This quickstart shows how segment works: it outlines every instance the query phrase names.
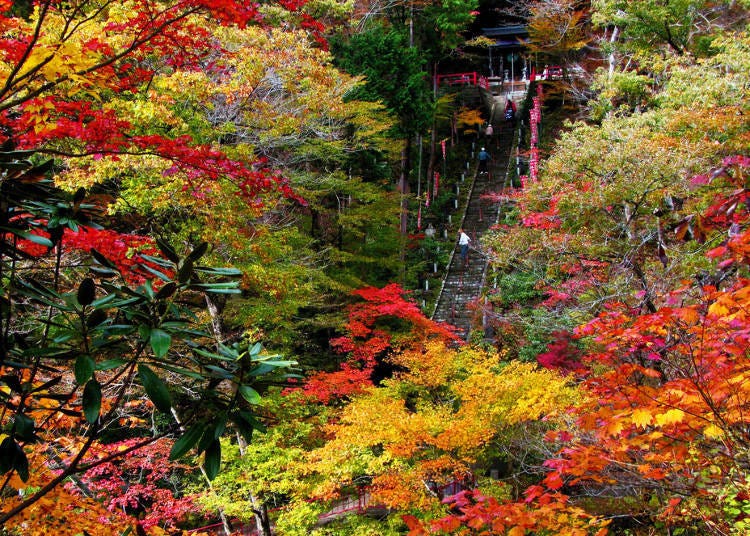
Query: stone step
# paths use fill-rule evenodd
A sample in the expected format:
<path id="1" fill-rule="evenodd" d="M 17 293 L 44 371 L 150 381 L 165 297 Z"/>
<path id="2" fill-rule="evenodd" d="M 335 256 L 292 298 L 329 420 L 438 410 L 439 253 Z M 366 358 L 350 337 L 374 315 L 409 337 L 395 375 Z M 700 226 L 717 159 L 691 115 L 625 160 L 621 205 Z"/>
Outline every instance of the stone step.
<path id="1" fill-rule="evenodd" d="M 470 250 L 468 267 L 463 265 L 457 246 L 442 286 L 442 291 L 433 315 L 434 320 L 451 324 L 458 328 L 460 337 L 467 337 L 476 319 L 476 312 L 471 309 L 471 304 L 480 296 L 486 267 L 486 259 L 477 250 Z M 499 190 L 505 180 L 505 175 L 511 150 L 512 137 L 512 129 L 505 129 L 501 127 L 497 129 L 500 146 L 491 148 L 494 159 L 489 175 L 480 175 L 473 178 L 473 186 L 470 197 L 467 201 L 462 219 L 462 226 L 472 239 L 473 245 L 481 244 L 482 237 L 497 220 L 501 208 L 497 205 L 480 199 L 484 193 Z M 468 176 L 466 182 L 461 187 L 462 192 L 472 187 Z"/>

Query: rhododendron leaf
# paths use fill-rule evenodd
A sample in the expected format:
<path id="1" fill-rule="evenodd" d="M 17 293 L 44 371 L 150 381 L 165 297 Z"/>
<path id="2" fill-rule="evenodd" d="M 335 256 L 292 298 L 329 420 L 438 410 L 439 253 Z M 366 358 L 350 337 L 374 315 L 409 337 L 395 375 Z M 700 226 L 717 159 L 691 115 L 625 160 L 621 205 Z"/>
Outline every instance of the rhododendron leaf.
<path id="1" fill-rule="evenodd" d="M 193 275 L 193 262 L 188 259 L 187 258 L 180 268 L 178 272 L 178 281 L 181 283 L 187 283 Z"/>
<path id="2" fill-rule="evenodd" d="M 52 387 L 56 385 L 62 381 L 62 377 L 58 376 L 36 387 L 29 392 L 36 393 L 49 390 Z M 8 376 L 1 379 L 7 383 L 8 383 Z"/>
<path id="3" fill-rule="evenodd" d="M 179 263 L 180 259 L 176 252 L 166 240 L 160 238 L 156 238 L 155 241 L 157 245 L 164 255 L 171 261 L 176 264 Z"/>
<path id="4" fill-rule="evenodd" d="M 235 361 L 237 356 L 229 356 L 215 353 L 215 352 L 198 347 L 193 347 L 192 350 L 199 355 L 213 359 L 216 359 L 226 361 Z"/>
<path id="5" fill-rule="evenodd" d="M 201 374 L 190 370 L 185 368 L 172 365 L 165 363 L 158 363 L 154 365 L 162 369 L 195 379 L 201 380 L 205 377 Z"/>
<path id="6" fill-rule="evenodd" d="M 107 314 L 104 310 L 100 309 L 94 309 L 91 313 L 86 319 L 86 326 L 89 328 L 94 328 L 98 326 L 107 320 Z"/>
<path id="7" fill-rule="evenodd" d="M 109 359 L 111 360 L 106 360 L 96 363 L 95 370 L 102 371 L 111 370 L 119 367 L 124 365 L 128 362 L 122 359 L 121 359 Z"/>
<path id="8" fill-rule="evenodd" d="M 138 364 L 138 373 L 145 391 L 149 398 L 160 411 L 167 413 L 171 411 L 171 398 L 168 389 L 161 379 L 145 364 Z"/>
<path id="9" fill-rule="evenodd" d="M 221 294 L 237 294 L 241 293 L 241 289 L 239 287 L 239 281 L 230 281 L 232 282 L 214 283 L 203 283 L 190 285 L 190 288 L 195 288 L 200 289 L 206 292 Z"/>
<path id="10" fill-rule="evenodd" d="M 139 255 L 139 257 L 151 263 L 153 263 L 166 268 L 174 268 L 175 263 L 169 261 L 156 256 L 150 255 L 144 253 Z"/>
<path id="11" fill-rule="evenodd" d="M 163 330 L 156 328 L 150 330 L 149 341 L 152 349 L 155 355 L 160 358 L 166 355 L 171 345 L 172 341 L 172 336 Z"/>
<path id="12" fill-rule="evenodd" d="M 159 300 L 165 299 L 170 297 L 177 291 L 177 286 L 175 282 L 171 281 L 166 284 L 158 291 L 156 295 L 156 299 Z"/>
<path id="13" fill-rule="evenodd" d="M 74 205 L 77 206 L 81 204 L 85 197 L 86 193 L 86 189 L 82 187 L 77 190 L 73 196 L 72 200 Z"/>
<path id="14" fill-rule="evenodd" d="M 103 266 L 110 269 L 117 271 L 117 266 L 105 256 L 94 248 L 91 248 L 90 252 L 94 259 L 98 262 Z"/>
<path id="15" fill-rule="evenodd" d="M 11 470 L 15 470 L 23 482 L 27 481 L 29 477 L 29 468 L 28 459 L 21 446 L 10 437 L 6 437 L 0 444 L 0 473 L 6 473 Z"/>
<path id="16" fill-rule="evenodd" d="M 249 386 L 245 385 L 240 385 L 238 388 L 239 393 L 245 400 L 251 404 L 258 404 L 262 401 L 260 394 L 256 390 Z"/>
<path id="17" fill-rule="evenodd" d="M 151 267 L 145 264 L 141 264 L 140 268 L 145 270 L 152 274 L 163 281 L 168 282 L 172 279 L 162 272 Z"/>
<path id="18" fill-rule="evenodd" d="M 262 345 L 260 342 L 256 342 L 248 351 L 249 356 L 252 358 L 259 355 L 262 349 Z"/>
<path id="19" fill-rule="evenodd" d="M 169 459 L 174 460 L 181 458 L 183 456 L 198 443 L 199 439 L 203 436 L 206 426 L 204 423 L 197 423 L 192 426 L 174 443 L 170 452 Z"/>
<path id="20" fill-rule="evenodd" d="M 54 246 L 53 242 L 47 238 L 31 232 L 24 231 L 17 229 L 5 227 L 0 227 L 0 231 L 9 232 L 25 240 L 50 248 Z"/>
<path id="21" fill-rule="evenodd" d="M 214 275 L 233 276 L 242 276 L 242 271 L 238 269 L 234 268 L 214 267 L 196 267 L 194 271 L 197 272 L 210 274 Z"/>
<path id="22" fill-rule="evenodd" d="M 265 363 L 261 363 L 261 364 L 253 368 L 245 374 L 248 376 L 261 376 L 269 373 L 278 367 L 271 364 Z"/>
<path id="23" fill-rule="evenodd" d="M 107 305 L 114 301 L 117 297 L 117 295 L 112 293 L 104 296 L 103 297 L 93 301 L 90 305 L 95 308 L 100 308 L 105 305 Z"/>
<path id="24" fill-rule="evenodd" d="M 204 469 L 209 480 L 213 480 L 219 472 L 221 463 L 221 446 L 219 440 L 214 439 L 205 451 L 204 458 Z"/>
<path id="25" fill-rule="evenodd" d="M 207 252 L 208 248 L 208 242 L 203 242 L 196 246 L 186 258 L 187 261 L 194 262 L 201 258 Z"/>
<path id="26" fill-rule="evenodd" d="M 239 424 L 241 429 L 244 428 L 250 430 L 254 429 L 264 433 L 268 430 L 265 425 L 260 421 L 253 414 L 248 411 L 239 411 L 232 416 L 235 421 Z"/>
<path id="27" fill-rule="evenodd" d="M 76 381 L 79 385 L 85 384 L 93 375 L 95 368 L 95 362 L 88 354 L 80 354 L 76 360 L 74 370 Z"/>
<path id="28" fill-rule="evenodd" d="M 101 278 L 108 278 L 116 276 L 119 272 L 115 270 L 109 268 L 98 266 L 90 266 L 89 270 Z"/>
<path id="29" fill-rule="evenodd" d="M 14 415 L 13 431 L 15 436 L 23 441 L 29 442 L 34 439 L 35 424 L 33 419 L 23 414 L 18 413 Z"/>
<path id="30" fill-rule="evenodd" d="M 99 417 L 101 408 L 102 397 L 101 386 L 95 379 L 91 379 L 84 386 L 82 402 L 84 416 L 87 421 L 91 423 L 95 423 Z"/>

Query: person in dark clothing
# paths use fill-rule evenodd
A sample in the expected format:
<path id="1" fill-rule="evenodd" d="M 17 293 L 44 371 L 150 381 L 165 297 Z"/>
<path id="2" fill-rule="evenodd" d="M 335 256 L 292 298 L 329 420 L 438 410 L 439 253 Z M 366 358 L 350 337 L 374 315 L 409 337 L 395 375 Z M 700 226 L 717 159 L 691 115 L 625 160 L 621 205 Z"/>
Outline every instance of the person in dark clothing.
<path id="1" fill-rule="evenodd" d="M 479 173 L 488 173 L 488 164 L 491 159 L 491 155 L 488 153 L 484 147 L 482 147 L 478 155 L 479 165 L 478 169 Z"/>
<path id="2" fill-rule="evenodd" d="M 516 109 L 516 104 L 511 98 L 506 99 L 505 112 L 505 117 L 506 121 L 512 121 L 515 119 Z"/>

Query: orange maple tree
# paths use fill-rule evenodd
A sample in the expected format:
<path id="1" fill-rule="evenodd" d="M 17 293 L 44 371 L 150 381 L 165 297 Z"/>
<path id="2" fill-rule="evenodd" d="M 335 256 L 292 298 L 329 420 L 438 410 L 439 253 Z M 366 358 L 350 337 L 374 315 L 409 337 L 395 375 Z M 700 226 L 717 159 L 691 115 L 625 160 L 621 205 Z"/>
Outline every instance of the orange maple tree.
<path id="1" fill-rule="evenodd" d="M 663 298 L 665 305 L 646 315 L 623 304 L 612 303 L 597 318 L 577 329 L 577 336 L 593 338 L 596 350 L 583 359 L 595 371 L 584 382 L 592 396 L 576 410 L 576 428 L 549 433 L 549 439 L 560 442 L 559 457 L 545 462 L 551 470 L 544 482 L 547 489 L 580 492 L 586 487 L 605 489 L 615 496 L 637 497 L 641 510 L 674 526 L 689 526 L 699 521 L 716 534 L 745 523 L 742 506 L 748 504 L 748 483 L 742 461 L 748 454 L 747 414 L 750 409 L 750 362 L 747 355 L 750 348 L 750 282 L 745 275 L 750 258 L 750 232 L 745 228 L 748 218 L 745 176 L 750 160 L 744 157 L 731 157 L 710 174 L 694 179 L 696 186 L 725 179 L 706 212 L 690 219 L 705 235 L 721 230 L 730 237 L 707 254 L 719 262 L 711 284 L 698 285 L 690 281 Z"/>
<path id="2" fill-rule="evenodd" d="M 577 534 L 606 533 L 608 523 L 590 515 L 604 512 L 630 518 L 644 515 L 663 527 L 701 528 L 711 534 L 746 533 L 750 492 L 745 461 L 749 455 L 747 417 L 750 407 L 750 280 L 746 276 L 750 258 L 750 216 L 746 178 L 750 157 L 727 157 L 719 168 L 692 180 L 694 187 L 710 187 L 708 208 L 677 225 L 677 234 L 689 223 L 698 240 L 722 240 L 707 255 L 717 261 L 715 273 L 698 282 L 690 280 L 658 299 L 663 304 L 653 312 L 611 301 L 595 319 L 577 328 L 574 336 L 590 343 L 589 350 L 581 359 L 582 386 L 588 395 L 572 409 L 570 426 L 548 431 L 546 439 L 558 452 L 543 463 L 549 471 L 541 482 L 526 489 L 524 501 L 503 503 L 474 493 L 455 497 L 450 503 L 457 512 L 427 526 L 407 518 L 413 536 L 430 533 L 471 534 L 522 534 L 533 533 Z"/>

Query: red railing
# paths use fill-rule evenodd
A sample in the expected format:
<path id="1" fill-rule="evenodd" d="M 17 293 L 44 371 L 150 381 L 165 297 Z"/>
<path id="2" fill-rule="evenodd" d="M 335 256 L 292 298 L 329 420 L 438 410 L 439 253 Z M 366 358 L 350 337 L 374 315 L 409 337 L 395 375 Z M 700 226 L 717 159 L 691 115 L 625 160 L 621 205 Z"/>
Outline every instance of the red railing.
<path id="1" fill-rule="evenodd" d="M 484 76 L 478 75 L 478 72 L 464 72 L 460 73 L 440 74 L 436 76 L 436 84 L 439 86 L 443 84 L 450 85 L 472 85 L 481 87 L 485 89 L 489 89 L 489 80 Z"/>
<path id="2" fill-rule="evenodd" d="M 324 521 L 346 513 L 353 512 L 360 514 L 365 513 L 370 505 L 370 491 L 366 488 L 359 488 L 356 496 L 352 495 L 347 497 L 338 503 L 329 511 L 319 516 L 319 521 Z"/>
<path id="3" fill-rule="evenodd" d="M 248 524 L 244 524 L 236 520 L 230 521 L 231 534 L 239 536 L 257 536 L 257 530 L 254 523 Z M 223 536 L 225 533 L 223 523 L 217 523 L 185 531 L 187 534 L 200 533 L 207 533 L 213 535 L 219 535 Z"/>

